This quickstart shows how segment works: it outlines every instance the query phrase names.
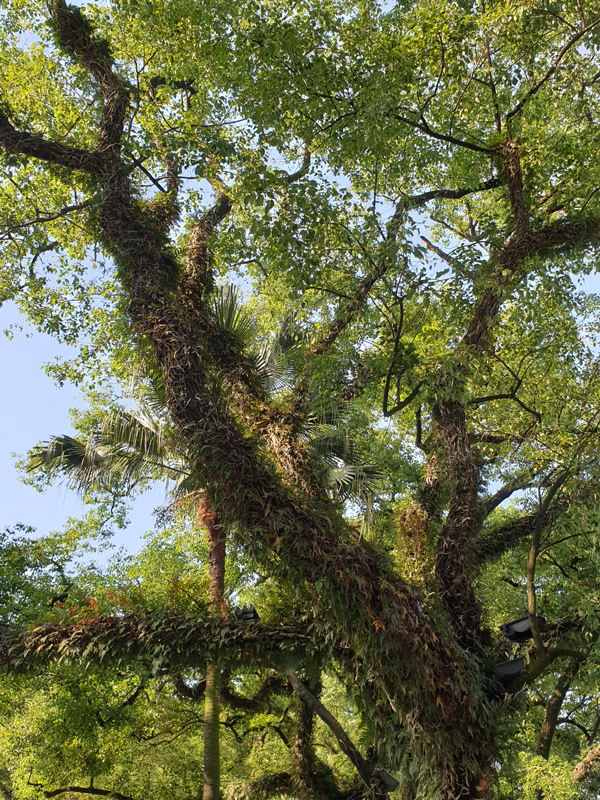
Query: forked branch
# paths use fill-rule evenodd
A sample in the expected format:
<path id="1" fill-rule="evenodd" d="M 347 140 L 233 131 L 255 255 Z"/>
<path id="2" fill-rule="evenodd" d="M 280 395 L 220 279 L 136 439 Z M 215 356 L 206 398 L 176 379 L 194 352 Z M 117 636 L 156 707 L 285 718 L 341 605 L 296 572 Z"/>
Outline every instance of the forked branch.
<path id="1" fill-rule="evenodd" d="M 361 279 L 353 297 L 339 310 L 329 329 L 313 348 L 312 352 L 316 355 L 322 354 L 332 345 L 347 326 L 353 321 L 363 308 L 373 287 L 386 273 L 393 263 L 395 256 L 395 244 L 407 212 L 424 206 L 429 202 L 436 199 L 460 199 L 465 196 L 499 187 L 502 183 L 500 178 L 494 177 L 473 188 L 465 189 L 437 189 L 417 195 L 403 197 L 398 200 L 394 213 L 387 224 L 385 239 L 381 246 L 381 251 L 377 260 L 371 260 L 372 270 Z"/>
<path id="2" fill-rule="evenodd" d="M 54 26 L 60 38 L 65 41 L 82 62 L 90 74 L 100 86 L 104 100 L 104 104 L 101 115 L 97 150 L 102 151 L 111 150 L 115 153 L 119 151 L 123 133 L 125 116 L 129 105 L 129 92 L 124 81 L 114 73 L 112 60 L 100 41 L 91 35 L 89 24 L 79 10 L 67 6 L 65 0 L 49 0 L 48 7 Z"/>

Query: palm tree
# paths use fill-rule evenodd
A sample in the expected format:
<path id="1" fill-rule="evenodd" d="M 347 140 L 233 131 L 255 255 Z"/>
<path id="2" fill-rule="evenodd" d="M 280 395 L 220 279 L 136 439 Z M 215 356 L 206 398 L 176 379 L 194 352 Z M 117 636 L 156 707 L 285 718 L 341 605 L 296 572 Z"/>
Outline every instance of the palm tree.
<path id="1" fill-rule="evenodd" d="M 55 437 L 34 449 L 29 460 L 29 471 L 44 469 L 52 475 L 65 477 L 71 487 L 83 492 L 100 491 L 129 494 L 140 481 L 161 478 L 172 484 L 171 493 L 178 499 L 195 496 L 198 517 L 207 532 L 209 540 L 209 600 L 214 613 L 226 612 L 224 601 L 225 533 L 215 512 L 210 508 L 202 487 L 190 467 L 179 438 L 170 426 L 164 409 L 156 402 L 155 407 L 134 413 L 119 409 L 101 416 L 86 443 L 65 434 Z M 219 752 L 220 670 L 214 662 L 209 661 L 206 668 L 204 722 L 204 775 L 203 800 L 220 800 L 220 756 Z"/>
<path id="2" fill-rule="evenodd" d="M 100 491 L 129 495 L 139 483 L 154 479 L 166 480 L 176 501 L 194 496 L 197 515 L 209 537 L 209 600 L 213 613 L 227 613 L 224 601 L 226 535 L 216 510 L 210 507 L 202 484 L 193 471 L 182 440 L 170 422 L 160 391 L 149 395 L 145 406 L 134 413 L 121 408 L 102 414 L 85 442 L 66 435 L 54 437 L 32 450 L 28 467 L 29 471 L 43 470 L 53 476 L 66 478 L 69 486 L 83 492 Z M 309 397 L 304 419 L 300 421 L 300 434 L 312 452 L 315 467 L 332 495 L 343 501 L 360 501 L 369 504 L 381 474 L 377 468 L 367 465 L 345 430 L 339 427 L 341 417 L 339 404 L 333 413 L 312 413 Z M 214 313 L 217 324 L 236 338 L 246 348 L 254 365 L 256 380 L 267 394 L 273 395 L 290 387 L 294 376 L 289 357 L 303 340 L 293 316 L 285 319 L 273 341 L 257 348 L 253 320 L 240 304 L 234 287 L 226 287 L 216 292 Z M 208 661 L 206 671 L 204 699 L 204 777 L 203 800 L 220 800 L 220 693 L 221 673 L 217 663 Z"/>
<path id="3" fill-rule="evenodd" d="M 314 466 L 331 495 L 339 500 L 345 501 L 370 503 L 381 477 L 381 471 L 375 466 L 365 463 L 364 455 L 352 440 L 342 418 L 348 404 L 336 402 L 333 407 L 325 407 L 317 397 L 311 397 L 309 391 L 304 408 L 304 418 L 298 421 L 298 435 L 305 441 L 313 455 Z M 289 389 L 293 386 L 296 377 L 293 365 L 293 357 L 306 341 L 293 313 L 285 318 L 272 341 L 256 348 L 256 332 L 253 318 L 240 303 L 236 287 L 226 286 L 217 293 L 214 309 L 217 323 L 236 337 L 249 354 L 254 363 L 257 379 L 265 392 L 271 396 Z"/>

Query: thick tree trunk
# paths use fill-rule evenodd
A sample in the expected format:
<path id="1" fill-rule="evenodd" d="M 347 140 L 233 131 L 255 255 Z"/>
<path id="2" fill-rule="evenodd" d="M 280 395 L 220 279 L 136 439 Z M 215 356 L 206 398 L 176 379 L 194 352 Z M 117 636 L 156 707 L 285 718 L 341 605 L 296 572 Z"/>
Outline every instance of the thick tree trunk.
<path id="1" fill-rule="evenodd" d="M 83 170 L 97 181 L 100 199 L 96 219 L 107 249 L 115 258 L 119 275 L 131 298 L 129 313 L 133 327 L 149 340 L 165 380 L 165 393 L 172 418 L 187 444 L 193 466 L 209 488 L 210 500 L 228 522 L 235 522 L 238 535 L 258 562 L 299 584 L 315 587 L 312 598 L 315 617 L 312 632 L 318 646 L 333 641 L 348 642 L 345 654 L 358 653 L 368 668 L 359 678 L 376 686 L 378 697 L 372 709 L 387 733 L 386 750 L 410 746 L 413 759 L 426 759 L 439 775 L 438 795 L 456 787 L 457 774 L 463 796 L 470 781 L 460 765 L 467 764 L 472 772 L 488 758 L 491 723 L 488 705 L 473 685 L 479 680 L 477 665 L 456 644 L 451 633 L 441 639 L 424 618 L 414 592 L 400 581 L 370 549 L 361 546 L 332 507 L 293 480 L 299 459 L 280 458 L 281 472 L 256 444 L 263 429 L 257 424 L 242 430 L 239 417 L 217 402 L 206 373 L 216 365 L 244 384 L 238 349 L 222 339 L 206 304 L 207 239 L 228 210 L 228 199 L 220 199 L 191 244 L 187 275 L 194 286 L 187 286 L 164 231 L 158 228 L 151 211 L 133 199 L 129 164 L 119 158 L 130 88 L 113 70 L 113 64 L 90 33 L 89 26 L 61 0 L 49 2 L 53 26 L 99 84 L 103 97 L 97 150 L 85 151 L 15 130 L 8 117 L 0 110 L 0 142 L 5 150 L 51 162 L 70 170 Z M 479 643 L 479 611 L 463 553 L 476 528 L 477 471 L 470 454 L 463 406 L 452 391 L 441 404 L 440 426 L 447 445 L 452 493 L 451 506 L 440 539 L 436 568 L 437 584 L 462 645 L 476 650 Z M 506 151 L 516 232 L 496 260 L 497 274 L 490 288 L 479 298 L 457 359 L 466 372 L 465 351 L 481 351 L 510 281 L 516 278 L 523 257 L 542 248 L 583 237 L 587 226 L 559 222 L 530 234 L 521 202 L 516 149 Z M 334 322 L 328 334 L 313 349 L 314 354 L 325 351 L 362 306 L 374 282 L 384 273 L 388 263 L 383 256 L 372 273 L 362 279 L 352 304 Z M 387 226 L 387 240 L 395 240 L 405 214 L 401 204 Z M 418 716 L 418 723 L 399 732 L 398 709 Z M 273 429 L 266 406 L 259 411 L 266 433 Z"/>
<path id="2" fill-rule="evenodd" d="M 206 529 L 210 544 L 209 553 L 209 600 L 213 610 L 225 613 L 224 598 L 225 565 L 226 549 L 226 534 L 218 516 L 210 507 L 205 498 L 199 505 L 198 513 L 199 519 Z"/>
<path id="3" fill-rule="evenodd" d="M 370 787 L 372 782 L 372 771 L 370 767 L 338 721 L 325 707 L 317 697 L 321 690 L 321 684 L 317 683 L 313 690 L 315 694 L 311 693 L 300 680 L 294 671 L 288 671 L 288 679 L 305 710 L 301 709 L 295 748 L 302 747 L 302 740 L 305 743 L 301 754 L 296 753 L 297 764 L 303 760 L 309 762 L 312 757 L 312 750 L 307 750 L 310 745 L 310 733 L 315 712 L 329 728 L 338 741 L 341 751 L 345 754 L 355 767 L 361 780 L 366 787 Z M 309 728 L 310 723 L 309 736 L 301 733 Z M 311 717 L 306 716 L 309 709 L 311 713 Z"/>
<path id="4" fill-rule="evenodd" d="M 298 724 L 293 749 L 296 765 L 296 784 L 298 800 L 329 800 L 319 785 L 315 772 L 315 754 L 312 743 L 315 711 L 317 707 L 324 709 L 318 698 L 323 687 L 318 680 L 312 688 L 312 693 L 307 691 L 294 672 L 289 672 L 287 677 L 299 698 L 298 715 Z"/>
<path id="5" fill-rule="evenodd" d="M 466 422 L 464 405 L 456 400 L 439 401 L 439 425 L 446 442 L 451 495 L 449 512 L 438 538 L 435 571 L 436 583 L 440 597 L 448 613 L 459 640 L 464 647 L 473 652 L 479 652 L 481 645 L 481 618 L 480 609 L 471 580 L 471 571 L 468 557 L 470 548 L 478 530 L 477 499 L 479 476 L 471 451 Z"/>

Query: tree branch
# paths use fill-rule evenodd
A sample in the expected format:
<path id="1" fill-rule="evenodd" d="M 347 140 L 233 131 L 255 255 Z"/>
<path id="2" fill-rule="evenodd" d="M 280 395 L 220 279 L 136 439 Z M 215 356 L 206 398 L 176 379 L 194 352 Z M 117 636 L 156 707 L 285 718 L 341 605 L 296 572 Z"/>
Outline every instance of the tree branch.
<path id="1" fill-rule="evenodd" d="M 101 789 L 93 787 L 82 787 L 70 785 L 51 790 L 43 790 L 43 793 L 46 798 L 52 798 L 61 794 L 70 793 L 85 794 L 106 797 L 113 797 L 117 800 L 132 800 L 132 798 L 115 791 Z"/>
<path id="2" fill-rule="evenodd" d="M 117 710 L 111 714 L 107 718 L 103 718 L 99 712 L 97 712 L 97 716 L 100 726 L 103 727 L 114 719 L 118 712 L 129 706 L 133 705 L 145 688 L 144 682 L 142 682 L 133 693 L 126 698 L 120 705 Z"/>
<path id="3" fill-rule="evenodd" d="M 521 541 L 532 534 L 536 523 L 536 515 L 527 515 L 491 531 L 485 531 L 477 538 L 477 550 L 478 556 L 483 563 L 498 557 L 507 551 L 512 549 Z"/>
<path id="4" fill-rule="evenodd" d="M 448 189 L 433 190 L 419 195 L 402 197 L 397 203 L 394 214 L 388 222 L 386 228 L 386 234 L 379 257 L 374 264 L 371 272 L 363 277 L 351 300 L 339 310 L 328 331 L 311 350 L 316 356 L 325 352 L 337 339 L 341 333 L 353 320 L 363 307 L 373 286 L 387 271 L 391 265 L 392 259 L 389 254 L 389 250 L 396 242 L 405 213 L 410 210 L 421 207 L 432 200 L 440 198 L 451 199 L 459 199 L 467 195 L 496 188 L 502 184 L 499 178 L 492 178 L 475 188 L 454 190 Z"/>
<path id="5" fill-rule="evenodd" d="M 102 91 L 104 102 L 101 114 L 99 134 L 97 149 L 101 152 L 111 150 L 116 154 L 119 150 L 123 133 L 125 116 L 129 105 L 129 92 L 124 81 L 113 72 L 113 62 L 102 43 L 91 36 L 89 24 L 79 10 L 68 6 L 64 0 L 49 0 L 48 7 L 54 27 L 62 41 L 73 51 L 99 85 Z"/>
<path id="6" fill-rule="evenodd" d="M 34 225 L 47 223 L 63 217 L 75 211 L 79 211 L 90 207 L 93 201 L 85 201 L 85 202 L 63 207 L 63 208 L 55 212 L 45 215 L 41 215 L 33 219 L 26 222 L 16 224 L 12 226 L 6 231 L 2 235 L 10 234 L 16 230 Z"/>
<path id="7" fill-rule="evenodd" d="M 419 381 L 404 400 L 398 402 L 393 408 L 389 409 L 387 405 L 388 401 L 389 381 L 386 377 L 386 385 L 384 390 L 383 407 L 383 413 L 385 417 L 389 417 L 408 406 L 417 396 L 422 386 L 424 385 L 425 381 Z"/>
<path id="8" fill-rule="evenodd" d="M 457 259 L 447 253 L 437 246 L 426 237 L 423 234 L 419 237 L 428 249 L 444 261 L 454 268 L 458 267 L 464 271 L 465 271 L 464 265 Z"/>
<path id="9" fill-rule="evenodd" d="M 554 74 L 568 51 L 582 38 L 600 23 L 600 18 L 576 33 L 565 45 L 561 50 L 556 59 L 554 64 L 549 68 L 539 81 L 535 84 L 506 116 L 507 126 L 512 118 L 522 110 L 525 105 Z"/>
<path id="10" fill-rule="evenodd" d="M 424 381 L 420 381 L 403 401 L 399 400 L 400 388 L 400 378 L 406 369 L 399 373 L 395 373 L 396 363 L 400 339 L 402 334 L 404 315 L 404 305 L 402 299 L 400 301 L 400 317 L 395 336 L 393 350 L 386 376 L 383 398 L 383 413 L 385 417 L 389 417 L 406 407 L 415 399 Z M 397 404 L 391 409 L 388 408 L 389 393 L 391 381 L 394 374 L 396 374 L 397 388 Z"/>
<path id="11" fill-rule="evenodd" d="M 561 488 L 570 474 L 566 470 L 561 473 L 547 492 L 543 501 L 540 500 L 540 504 L 532 537 L 527 570 L 527 582 L 528 614 L 534 643 L 539 659 L 547 653 L 540 631 L 536 611 L 536 599 L 535 576 L 536 563 L 546 514 L 553 498 Z"/>
<path id="12" fill-rule="evenodd" d="M 491 323 L 495 318 L 502 303 L 504 290 L 515 276 L 521 264 L 525 258 L 534 254 L 540 254 L 552 248 L 568 245 L 583 241 L 597 232 L 599 226 L 597 220 L 588 221 L 576 220 L 571 222 L 567 221 L 558 221 L 533 232 L 529 231 L 512 237 L 499 254 L 496 260 L 496 270 L 493 286 L 484 293 L 477 302 L 471 321 L 463 338 L 463 343 L 469 347 L 480 347 L 488 333 Z"/>
<path id="13" fill-rule="evenodd" d="M 441 189 L 433 190 L 417 195 L 407 196 L 400 202 L 404 202 L 404 207 L 408 210 L 421 207 L 425 205 L 429 202 L 436 199 L 449 199 L 453 200 L 460 199 L 466 196 L 500 187 L 503 183 L 502 179 L 498 177 L 492 177 L 475 188 L 453 189 Z"/>
<path id="14" fill-rule="evenodd" d="M 293 173 L 286 175 L 283 179 L 285 183 L 290 184 L 298 180 L 308 173 L 311 162 L 311 154 L 307 146 L 305 146 L 303 154 L 303 162 L 301 167 Z"/>
<path id="15" fill-rule="evenodd" d="M 485 531 L 477 538 L 477 552 L 483 562 L 498 557 L 508 550 L 513 548 L 525 538 L 533 535 L 539 518 L 539 510 L 538 513 L 521 517 L 491 531 Z M 567 504 L 564 499 L 557 499 L 552 506 L 547 508 L 542 519 L 543 528 L 553 524 L 565 508 Z M 514 483 L 502 488 L 493 496 L 483 503 L 485 517 L 488 503 L 498 506 L 497 499 L 514 484 L 517 488 L 527 488 L 523 485 L 519 487 Z"/>
<path id="16" fill-rule="evenodd" d="M 562 717 L 557 719 L 557 726 L 561 724 L 568 724 L 574 726 L 584 734 L 589 744 L 590 742 L 590 731 L 584 726 L 580 723 L 567 717 Z"/>
<path id="17" fill-rule="evenodd" d="M 313 696 L 300 680 L 294 671 L 289 671 L 287 675 L 291 685 L 298 696 L 313 712 L 317 714 L 330 729 L 338 741 L 341 749 L 355 767 L 362 781 L 367 787 L 371 787 L 371 770 L 340 724 L 318 699 Z"/>
<path id="18" fill-rule="evenodd" d="M 396 119 L 412 127 L 421 131 L 430 137 L 444 142 L 489 155 L 496 154 L 496 150 L 465 141 L 448 134 L 442 134 L 431 129 L 422 115 L 419 122 L 415 121 L 401 115 L 395 115 Z"/>
<path id="19" fill-rule="evenodd" d="M 308 640 L 302 629 L 290 624 L 270 627 L 262 623 L 242 626 L 230 623 L 224 618 L 206 620 L 186 618 L 168 614 L 161 616 L 126 614 L 116 617 L 99 617 L 79 623 L 63 624 L 47 623 L 18 638 L 3 642 L 0 654 L 4 663 L 17 671 L 41 667 L 50 660 L 65 658 L 100 663 L 117 662 L 125 654 L 127 658 L 154 659 L 158 652 L 164 666 L 175 669 L 204 668 L 211 653 L 219 646 L 224 666 L 228 665 L 226 653 L 230 653 L 232 667 L 244 662 L 257 663 L 268 662 L 269 654 L 290 647 L 301 651 Z M 184 641 L 188 643 L 186 647 L 181 646 Z"/>
<path id="20" fill-rule="evenodd" d="M 142 160 L 137 158 L 131 154 L 128 154 L 128 156 L 136 167 L 141 170 L 144 174 L 162 194 L 168 194 L 169 190 L 164 188 L 160 183 L 145 167 Z"/>
<path id="21" fill-rule="evenodd" d="M 196 221 L 190 233 L 187 248 L 187 265 L 184 279 L 186 287 L 183 291 L 191 292 L 194 285 L 193 296 L 198 291 L 204 292 L 208 280 L 209 264 L 208 241 L 218 225 L 229 213 L 232 207 L 229 196 L 223 192 L 217 192 L 217 202 Z"/>
<path id="22" fill-rule="evenodd" d="M 8 153 L 30 157 L 65 167 L 71 170 L 79 170 L 97 176 L 102 172 L 104 161 L 100 154 L 82 149 L 76 148 L 50 141 L 30 133 L 17 131 L 0 107 L 0 144 Z"/>
<path id="23" fill-rule="evenodd" d="M 588 751 L 584 757 L 575 767 L 571 775 L 572 781 L 579 782 L 585 779 L 594 770 L 600 761 L 600 745 L 597 745 Z"/>
<path id="24" fill-rule="evenodd" d="M 524 236 L 529 229 L 529 218 L 525 202 L 522 170 L 521 165 L 519 148 L 515 142 L 509 140 L 505 142 L 503 150 L 504 166 L 506 176 L 509 190 L 509 195 L 514 225 L 515 232 L 517 236 Z"/>
<path id="25" fill-rule="evenodd" d="M 530 408 L 518 398 L 516 393 L 522 382 L 522 379 L 517 379 L 517 385 L 509 392 L 475 398 L 468 401 L 468 405 L 474 405 L 478 406 L 492 401 L 508 399 L 514 401 L 522 408 L 537 419 L 538 423 L 541 423 L 542 417 L 540 413 Z"/>
<path id="26" fill-rule="evenodd" d="M 446 189 L 433 190 L 419 195 L 402 197 L 397 203 L 394 214 L 387 224 L 386 229 L 386 234 L 379 257 L 373 265 L 373 270 L 362 278 L 352 299 L 342 308 L 338 312 L 328 331 L 312 349 L 314 355 L 319 355 L 326 351 L 337 339 L 341 333 L 353 320 L 363 307 L 374 284 L 387 272 L 392 262 L 388 251 L 395 244 L 405 213 L 409 210 L 420 207 L 437 198 L 456 199 L 481 191 L 486 191 L 501 185 L 500 179 L 492 178 L 475 188 L 454 190 Z"/>
<path id="27" fill-rule="evenodd" d="M 559 713 L 568 690 L 579 668 L 579 661 L 573 658 L 569 662 L 565 671 L 561 674 L 549 700 L 546 705 L 546 711 L 544 721 L 540 733 L 538 741 L 537 753 L 547 760 L 549 758 L 552 741 L 556 728 Z"/>
<path id="28" fill-rule="evenodd" d="M 250 711 L 260 711 L 263 707 L 265 702 L 271 694 L 277 691 L 285 690 L 287 683 L 284 677 L 279 674 L 275 673 L 266 678 L 262 684 L 252 697 L 248 698 L 240 695 L 231 691 L 228 682 L 223 682 L 221 689 L 221 697 L 224 703 L 235 709 L 242 709 Z"/>
<path id="29" fill-rule="evenodd" d="M 483 504 L 484 508 L 484 516 L 486 517 L 498 506 L 512 495 L 516 491 L 528 488 L 531 484 L 533 478 L 532 474 L 527 476 L 521 476 L 517 477 L 497 490 L 494 494 L 486 499 Z"/>
<path id="30" fill-rule="evenodd" d="M 176 678 L 174 685 L 175 690 L 181 697 L 196 702 L 202 699 L 204 696 L 206 688 L 206 680 L 205 678 L 197 682 L 193 687 L 186 684 L 181 673 Z"/>

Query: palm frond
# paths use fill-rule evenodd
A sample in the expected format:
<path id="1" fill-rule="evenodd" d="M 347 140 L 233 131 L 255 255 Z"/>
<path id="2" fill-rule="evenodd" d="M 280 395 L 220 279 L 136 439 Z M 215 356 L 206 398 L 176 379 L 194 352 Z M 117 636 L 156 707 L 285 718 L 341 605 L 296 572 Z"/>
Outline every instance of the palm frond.
<path id="1" fill-rule="evenodd" d="M 275 338 L 274 343 L 284 355 L 289 355 L 290 352 L 306 340 L 306 334 L 298 325 L 296 312 L 293 312 L 284 318 Z"/>
<path id="2" fill-rule="evenodd" d="M 109 490 L 119 484 L 121 491 L 130 492 L 139 481 L 158 475 L 173 481 L 177 486 L 190 480 L 190 471 L 188 463 L 178 452 L 176 439 L 165 415 L 157 416 L 146 409 L 137 413 L 117 409 L 100 417 L 96 429 L 92 431 L 86 443 L 66 435 L 55 437 L 32 452 L 29 461 L 29 471 L 46 468 L 52 473 L 66 477 L 69 486 L 83 492 L 97 490 Z"/>
<path id="3" fill-rule="evenodd" d="M 330 464 L 342 461 L 348 463 L 360 463 L 364 458 L 351 438 L 348 429 L 333 429 L 329 426 L 318 424 L 311 427 L 308 443 L 318 460 Z"/>
<path id="4" fill-rule="evenodd" d="M 254 363 L 257 376 L 259 382 L 264 391 L 271 394 L 289 387 L 291 383 L 292 375 L 291 367 L 287 363 L 283 355 L 279 349 L 273 345 L 265 345 L 259 350 L 251 354 L 252 359 Z"/>
<path id="5" fill-rule="evenodd" d="M 127 447 L 139 452 L 150 459 L 160 456 L 164 451 L 163 431 L 164 425 L 155 417 L 143 412 L 134 413 L 119 409 L 103 416 L 97 432 L 94 436 L 96 442 L 108 448 Z"/>
<path id="6" fill-rule="evenodd" d="M 229 285 L 218 289 L 215 299 L 213 308 L 217 325 L 237 338 L 241 344 L 249 345 L 255 337 L 255 330 L 252 316 L 242 307 L 239 301 L 239 292 L 235 286 Z"/>
<path id="7" fill-rule="evenodd" d="M 327 475 L 329 486 L 341 500 L 359 500 L 363 501 L 374 494 L 383 476 L 382 471 L 377 466 L 362 464 L 345 464 L 340 466 L 332 467 L 328 470 Z"/>
<path id="8" fill-rule="evenodd" d="M 365 463 L 364 455 L 353 441 L 347 429 L 332 429 L 329 425 L 320 424 L 313 427 L 312 436 L 308 441 L 317 463 L 325 466 L 325 480 L 333 494 L 341 500 L 367 500 L 375 494 L 383 474 L 377 466 Z"/>
<path id="9" fill-rule="evenodd" d="M 126 481 L 134 482 L 147 475 L 152 470 L 156 470 L 177 481 L 189 474 L 189 470 L 183 458 L 177 454 L 177 444 L 174 439 L 173 432 L 169 427 L 165 416 L 159 417 L 147 409 L 134 413 L 120 409 L 103 417 L 98 432 L 94 438 L 96 444 L 105 449 L 110 456 L 112 470 Z"/>
<path id="10" fill-rule="evenodd" d="M 51 474 L 64 476 L 69 486 L 84 491 L 106 486 L 105 463 L 105 455 L 102 449 L 91 444 L 82 442 L 68 435 L 53 437 L 32 451 L 29 458 L 28 467 L 29 472 L 47 468 Z"/>
<path id="11" fill-rule="evenodd" d="M 293 369 L 289 361 L 289 357 L 292 351 L 303 341 L 304 337 L 297 325 L 295 314 L 291 314 L 284 319 L 272 343 L 263 345 L 259 350 L 253 352 L 253 356 L 259 381 L 263 389 L 268 393 L 273 393 L 290 387 L 293 379 Z"/>

